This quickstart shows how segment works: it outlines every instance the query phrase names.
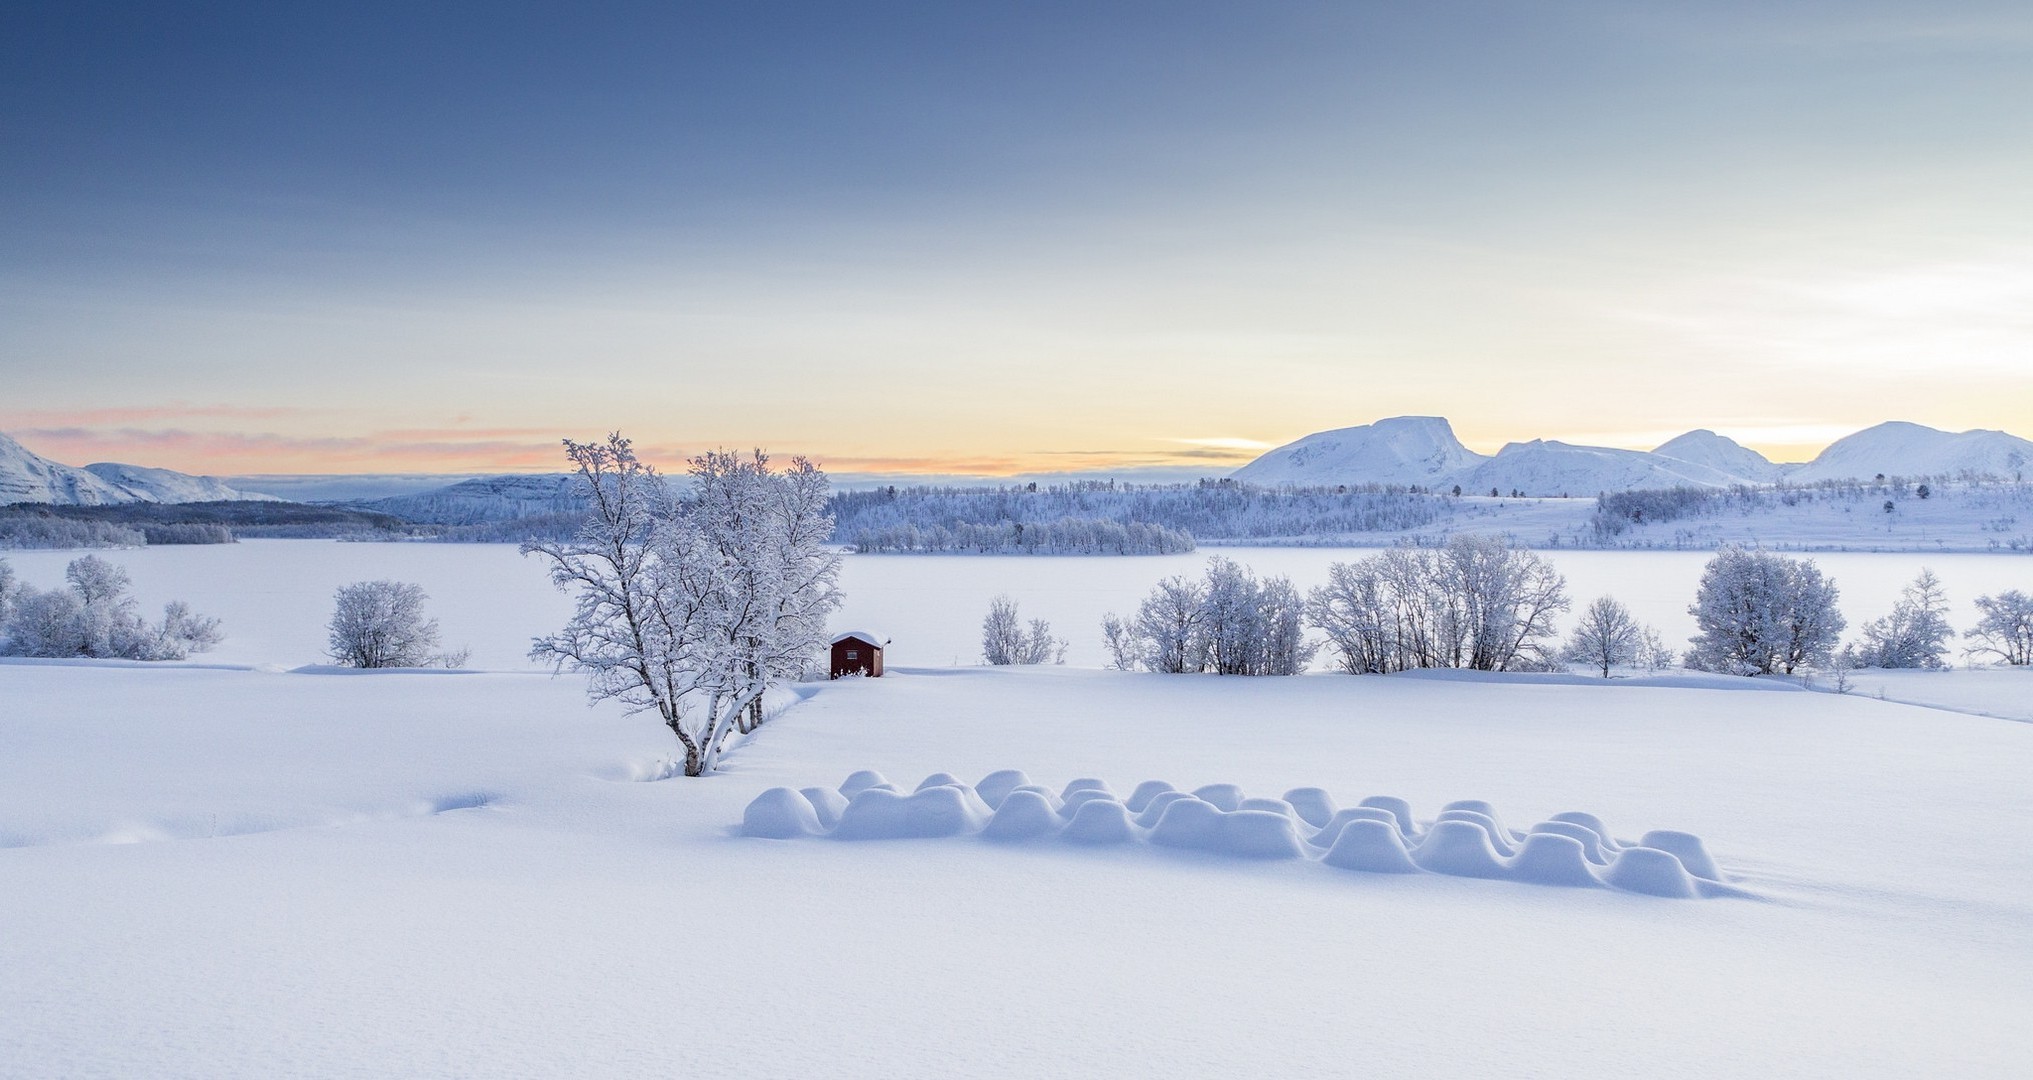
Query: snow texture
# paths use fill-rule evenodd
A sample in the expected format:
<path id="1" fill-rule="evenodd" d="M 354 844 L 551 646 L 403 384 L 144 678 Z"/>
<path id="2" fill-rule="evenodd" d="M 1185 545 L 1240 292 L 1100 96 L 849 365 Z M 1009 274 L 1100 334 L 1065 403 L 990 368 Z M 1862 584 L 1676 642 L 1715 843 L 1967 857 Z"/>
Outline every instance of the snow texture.
<path id="1" fill-rule="evenodd" d="M 1312 859 L 1332 868 L 1394 874 L 1422 872 L 1569 887 L 1609 887 L 1655 896 L 1679 898 L 1750 895 L 1729 883 L 1698 837 L 1686 832 L 1654 830 L 1635 842 L 1614 840 L 1596 816 L 1565 812 L 1522 833 L 1503 828 L 1487 801 L 1450 802 L 1430 823 L 1415 825 L 1405 800 L 1373 796 L 1361 806 L 1336 813 L 1332 797 L 1319 788 L 1295 788 L 1283 798 L 1249 797 L 1235 784 L 1210 784 L 1185 795 L 1163 781 L 1144 781 L 1134 789 L 1142 807 L 1123 801 L 1100 779 L 1084 778 L 1068 782 L 1056 803 L 1042 787 L 1009 785 L 1026 774 L 1008 769 L 991 772 L 979 782 L 994 802 L 945 771 L 929 775 L 907 796 L 874 769 L 854 772 L 837 789 L 852 799 L 834 827 L 822 826 L 823 810 L 791 787 L 770 787 L 747 805 L 740 830 L 748 838 L 785 839 L 818 835 L 844 840 L 889 840 L 974 835 L 996 841 L 1058 839 L 1082 845 L 1148 844 L 1246 860 Z"/>

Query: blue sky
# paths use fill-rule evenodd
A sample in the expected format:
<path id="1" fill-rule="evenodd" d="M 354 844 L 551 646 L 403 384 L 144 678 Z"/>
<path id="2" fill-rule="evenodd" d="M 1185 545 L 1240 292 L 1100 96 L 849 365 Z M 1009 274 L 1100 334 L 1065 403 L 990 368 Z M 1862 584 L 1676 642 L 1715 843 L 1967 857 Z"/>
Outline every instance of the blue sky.
<path id="1" fill-rule="evenodd" d="M 1711 426 L 1787 457 L 1884 418 L 2033 432 L 2033 87 L 2033 12 L 2011 4 L 745 4 L 120 5 L 11 3 L 0 21 L 0 427 L 60 460 L 124 459 L 217 473 L 548 468 L 558 439 L 620 428 L 660 455 L 756 443 L 856 471 L 1010 472 L 1060 468 L 1231 467 L 1265 444 L 1400 413 L 1443 413 L 1478 450 L 1534 435 L 1647 447 L 1691 426 Z"/>

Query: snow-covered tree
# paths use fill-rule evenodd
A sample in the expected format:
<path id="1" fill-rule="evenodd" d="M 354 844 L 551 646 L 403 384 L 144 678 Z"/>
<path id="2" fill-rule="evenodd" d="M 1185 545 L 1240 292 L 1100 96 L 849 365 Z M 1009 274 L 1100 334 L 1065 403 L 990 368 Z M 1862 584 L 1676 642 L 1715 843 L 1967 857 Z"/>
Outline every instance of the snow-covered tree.
<path id="1" fill-rule="evenodd" d="M 833 525 L 825 511 L 827 482 L 822 471 L 800 458 L 784 473 L 771 469 L 765 456 L 714 452 L 692 459 L 690 500 L 681 500 L 617 432 L 603 444 L 564 443 L 591 510 L 576 539 L 566 543 L 531 541 L 522 550 L 548 559 L 554 585 L 577 594 L 576 612 L 563 630 L 535 642 L 530 656 L 589 674 L 593 699 L 616 699 L 632 711 L 656 711 L 683 749 L 687 776 L 713 770 L 727 734 L 760 720 L 760 701 L 772 684 L 805 674 L 824 643 L 824 621 L 838 603 L 838 556 L 824 545 Z"/>
<path id="2" fill-rule="evenodd" d="M 982 659 L 987 665 L 999 666 L 1016 664 L 1024 642 L 1024 633 L 1016 602 L 1004 593 L 993 598 L 982 626 Z"/>
<path id="3" fill-rule="evenodd" d="M 1110 657 L 1108 666 L 1116 670 L 1131 671 L 1139 666 L 1139 643 L 1131 624 L 1111 611 L 1104 616 L 1102 624 L 1103 643 Z"/>
<path id="4" fill-rule="evenodd" d="M 992 599 L 989 612 L 984 619 L 982 651 L 984 662 L 990 665 L 1032 665 L 1064 662 L 1067 643 L 1055 637 L 1048 622 L 1041 619 L 1032 619 L 1027 628 L 1020 618 L 1017 603 L 1005 593 Z"/>
<path id="5" fill-rule="evenodd" d="M 423 603 L 429 598 L 417 584 L 387 580 L 354 582 L 335 591 L 334 613 L 328 625 L 328 655 L 335 664 L 359 668 L 460 666 L 466 658 L 466 653 L 440 653 L 440 632 L 438 620 L 424 616 Z"/>
<path id="6" fill-rule="evenodd" d="M 1981 597 L 1975 600 L 1981 614 L 1978 623 L 1964 636 L 1976 642 L 1969 649 L 1972 656 L 1991 656 L 2008 665 L 2019 666 L 2033 665 L 2033 596 L 2019 590 L 2009 590 L 1994 596 Z"/>
<path id="7" fill-rule="evenodd" d="M 1148 670 L 1164 673 L 1198 672 L 1205 666 L 1205 637 L 1201 629 L 1204 616 L 1204 588 L 1198 583 L 1179 574 L 1160 581 L 1140 604 L 1132 625 L 1133 636 L 1138 640 L 1138 663 Z"/>
<path id="8" fill-rule="evenodd" d="M 1553 632 L 1551 619 L 1568 606 L 1563 578 L 1534 553 L 1510 547 L 1502 538 L 1462 535 L 1440 550 L 1401 546 L 1350 564 L 1333 564 L 1327 583 L 1308 594 L 1307 619 L 1327 634 L 1328 645 L 1342 670 L 1360 674 L 1440 667 L 1510 670 L 1544 666 Z"/>
<path id="9" fill-rule="evenodd" d="M 223 638 L 218 621 L 193 614 L 183 601 L 166 604 L 162 623 L 150 624 L 138 614 L 136 601 L 129 595 L 130 579 L 122 568 L 96 556 L 83 556 L 66 566 L 66 588 L 42 591 L 10 582 L 5 585 L 4 617 L 0 617 L 0 648 L 9 654 L 42 657 L 90 657 L 144 660 L 179 660 L 214 647 Z"/>
<path id="10" fill-rule="evenodd" d="M 1845 622 L 1836 606 L 1838 591 L 1833 581 L 1824 578 L 1813 561 L 1726 546 L 1705 566 L 1695 602 L 1689 609 L 1700 627 L 1685 658 L 1690 668 L 1743 675 L 1792 673 L 1798 668 L 1830 663 Z"/>
<path id="11" fill-rule="evenodd" d="M 14 599 L 20 588 L 15 572 L 9 563 L 4 559 L 0 559 L 0 627 L 5 627 Z"/>
<path id="12" fill-rule="evenodd" d="M 1602 677 L 1608 678 L 1613 667 L 1639 666 L 1647 651 L 1649 628 L 1638 622 L 1624 605 L 1612 597 L 1603 595 L 1584 609 L 1567 643 L 1563 656 L 1568 662 L 1586 664 L 1599 670 Z M 1656 641 L 1657 636 L 1654 630 L 1649 640 Z"/>
<path id="13" fill-rule="evenodd" d="M 1946 619 L 1949 605 L 1940 581 L 1931 570 L 1923 568 L 1917 578 L 1903 590 L 1902 596 L 1889 615 L 1865 624 L 1862 628 L 1863 642 L 1844 651 L 1852 666 L 1887 668 L 1942 668 L 1955 632 Z"/>
<path id="14" fill-rule="evenodd" d="M 1201 582 L 1177 576 L 1161 581 L 1140 605 L 1134 620 L 1125 621 L 1112 614 L 1104 618 L 1102 629 L 1115 666 L 1167 673 L 1210 671 L 1225 675 L 1295 675 L 1307 666 L 1317 646 L 1305 640 L 1302 597 L 1285 577 L 1260 580 L 1234 561 L 1215 556 Z"/>
<path id="15" fill-rule="evenodd" d="M 1514 547 L 1499 536 L 1455 535 L 1443 551 L 1441 587 L 1459 602 L 1462 619 L 1460 628 L 1467 651 L 1466 668 L 1495 671 L 1543 667 L 1549 662 L 1548 646 L 1555 637 L 1552 619 L 1569 607 L 1563 577 L 1534 552 Z"/>

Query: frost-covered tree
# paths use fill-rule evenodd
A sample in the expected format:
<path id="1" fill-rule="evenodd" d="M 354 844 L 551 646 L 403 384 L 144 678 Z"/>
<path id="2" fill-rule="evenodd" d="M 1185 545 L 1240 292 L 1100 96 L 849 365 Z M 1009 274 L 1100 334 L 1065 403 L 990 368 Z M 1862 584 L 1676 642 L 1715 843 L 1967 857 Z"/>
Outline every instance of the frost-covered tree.
<path id="1" fill-rule="evenodd" d="M 1310 661 L 1317 646 L 1305 640 L 1302 597 L 1285 577 L 1259 579 L 1231 559 L 1212 558 L 1201 582 L 1177 576 L 1161 581 L 1140 605 L 1134 620 L 1125 621 L 1112 614 L 1103 619 L 1103 636 L 1116 666 L 1165 673 L 1210 671 L 1238 675 L 1283 675 L 1300 673 Z"/>
<path id="2" fill-rule="evenodd" d="M 1132 633 L 1138 642 L 1138 663 L 1150 671 L 1165 673 L 1197 672 L 1204 668 L 1206 652 L 1205 636 L 1201 628 L 1204 617 L 1204 587 L 1180 574 L 1160 581 L 1140 604 L 1132 624 Z"/>
<path id="3" fill-rule="evenodd" d="M 1742 675 L 1793 673 L 1799 667 L 1829 664 L 1845 622 L 1836 605 L 1839 593 L 1833 581 L 1825 579 L 1813 561 L 1733 547 L 1723 547 L 1704 569 L 1695 602 L 1689 609 L 1700 627 L 1684 660 L 1690 668 Z"/>
<path id="4" fill-rule="evenodd" d="M 1015 600 L 1004 593 L 992 599 L 989 612 L 984 619 L 982 653 L 984 662 L 990 665 L 1032 665 L 1064 662 L 1067 643 L 1055 637 L 1047 620 L 1032 619 L 1027 628 L 1020 618 Z"/>
<path id="5" fill-rule="evenodd" d="M 1017 657 L 1022 650 L 1025 637 L 1016 602 L 1005 593 L 992 599 L 982 627 L 982 654 L 984 663 L 994 666 L 1014 665 L 1018 662 Z"/>
<path id="6" fill-rule="evenodd" d="M 1890 614 L 1867 623 L 1862 628 L 1863 642 L 1844 651 L 1852 666 L 1887 668 L 1942 668 L 1955 632 L 1946 619 L 1949 605 L 1940 581 L 1931 570 L 1923 568 L 1917 578 L 1903 590 L 1902 596 Z"/>
<path id="7" fill-rule="evenodd" d="M 748 458 L 720 451 L 692 459 L 690 500 L 680 500 L 653 468 L 637 458 L 629 441 L 616 433 L 604 443 L 564 442 L 591 510 L 577 537 L 569 542 L 531 541 L 522 550 L 548 559 L 553 584 L 578 596 L 574 615 L 563 630 L 535 642 L 530 656 L 589 674 L 592 698 L 617 700 L 632 711 L 655 711 L 681 744 L 687 776 L 712 771 L 727 734 L 759 720 L 759 704 L 770 685 L 804 674 L 823 645 L 825 620 L 838 603 L 838 556 L 824 545 L 831 530 L 824 473 L 802 459 L 778 473 L 759 452 Z"/>
<path id="8" fill-rule="evenodd" d="M 132 583 L 122 568 L 96 556 L 83 556 L 66 566 L 66 588 L 43 591 L 12 583 L 5 586 L 4 617 L 0 617 L 0 650 L 13 655 L 44 657 L 88 657 L 145 660 L 179 660 L 216 646 L 223 637 L 217 620 L 195 615 L 181 600 L 165 605 L 163 622 L 151 624 L 139 615 L 137 602 L 127 593 Z"/>
<path id="9" fill-rule="evenodd" d="M 1977 598 L 1976 603 L 1981 614 L 1978 623 L 1964 635 L 1976 643 L 1970 647 L 1971 656 L 1991 656 L 2008 665 L 2019 666 L 2033 665 L 2033 596 L 2019 590 L 2009 590 L 1996 595 Z"/>
<path id="10" fill-rule="evenodd" d="M 1500 538 L 1463 535 L 1439 550 L 1400 546 L 1351 564 L 1333 564 L 1327 583 L 1308 594 L 1307 620 L 1325 633 L 1338 667 L 1353 674 L 1384 673 L 1420 668 L 1466 667 L 1492 671 L 1544 667 L 1554 632 L 1551 619 L 1568 606 L 1563 578 L 1533 552 L 1513 548 Z"/>
<path id="11" fill-rule="evenodd" d="M 1595 600 L 1582 612 L 1562 654 L 1568 662 L 1586 664 L 1599 670 L 1602 677 L 1608 678 L 1613 667 L 1638 666 L 1646 656 L 1649 643 L 1658 640 L 1655 630 L 1647 637 L 1650 629 L 1636 620 L 1622 603 L 1607 595 Z"/>
<path id="12" fill-rule="evenodd" d="M 1103 616 L 1102 631 L 1104 646 L 1109 656 L 1108 666 L 1116 670 L 1131 671 L 1139 667 L 1139 643 L 1131 624 L 1115 613 L 1111 612 Z"/>
<path id="13" fill-rule="evenodd" d="M 0 559 L 0 627 L 4 627 L 11 611 L 14 599 L 20 588 L 15 572 L 9 563 L 4 559 Z"/>
<path id="14" fill-rule="evenodd" d="M 1513 547 L 1499 536 L 1456 535 L 1442 552 L 1443 588 L 1459 601 L 1462 618 L 1461 630 L 1467 651 L 1466 667 L 1477 670 L 1502 671 L 1546 666 L 1555 632 L 1552 620 L 1569 607 L 1563 577 L 1533 551 Z"/>
<path id="15" fill-rule="evenodd" d="M 463 651 L 451 654 L 440 653 L 440 628 L 436 619 L 425 617 L 423 605 L 429 597 L 417 584 L 387 580 L 354 582 L 335 591 L 334 613 L 328 625 L 328 657 L 336 664 L 358 668 L 458 667 L 467 659 Z"/>

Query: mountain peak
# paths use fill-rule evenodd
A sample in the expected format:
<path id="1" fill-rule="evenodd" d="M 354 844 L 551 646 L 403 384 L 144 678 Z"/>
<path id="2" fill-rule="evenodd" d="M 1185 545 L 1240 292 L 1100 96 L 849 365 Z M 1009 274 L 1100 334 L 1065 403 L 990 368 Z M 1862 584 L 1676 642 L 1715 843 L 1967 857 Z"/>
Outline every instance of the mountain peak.
<path id="1" fill-rule="evenodd" d="M 1460 444 L 1446 418 L 1433 416 L 1403 416 L 1383 419 L 1369 424 L 1316 433 L 1268 452 L 1233 474 L 1236 478 L 1262 484 L 1296 483 L 1301 484 L 1374 483 L 1430 486 L 1485 459 Z"/>

